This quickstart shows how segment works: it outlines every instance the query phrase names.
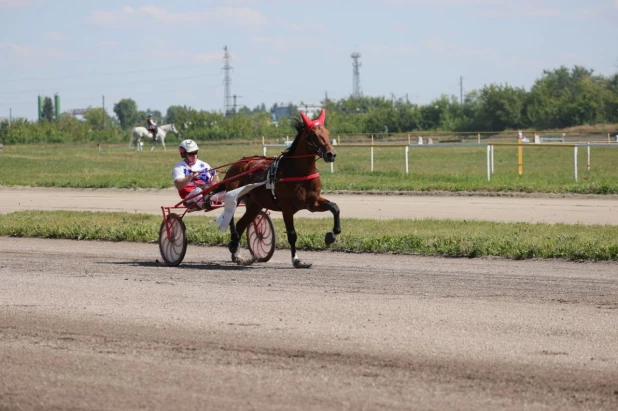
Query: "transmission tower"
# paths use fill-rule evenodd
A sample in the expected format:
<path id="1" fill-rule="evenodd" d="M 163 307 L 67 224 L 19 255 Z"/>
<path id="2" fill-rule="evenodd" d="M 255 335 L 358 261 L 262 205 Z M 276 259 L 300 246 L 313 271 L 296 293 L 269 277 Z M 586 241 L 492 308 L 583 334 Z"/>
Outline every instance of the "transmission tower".
<path id="1" fill-rule="evenodd" d="M 228 52 L 227 45 L 224 48 L 224 65 L 223 69 L 225 74 L 224 75 L 224 113 L 227 115 L 230 111 L 232 107 L 232 98 L 230 86 L 231 84 L 230 71 L 231 73 L 232 68 L 230 64 L 230 55 Z"/>
<path id="2" fill-rule="evenodd" d="M 350 55 L 353 60 L 353 91 L 352 96 L 355 98 L 361 98 L 360 75 L 360 70 L 361 64 L 359 60 L 361 56 L 359 52 L 355 52 Z"/>

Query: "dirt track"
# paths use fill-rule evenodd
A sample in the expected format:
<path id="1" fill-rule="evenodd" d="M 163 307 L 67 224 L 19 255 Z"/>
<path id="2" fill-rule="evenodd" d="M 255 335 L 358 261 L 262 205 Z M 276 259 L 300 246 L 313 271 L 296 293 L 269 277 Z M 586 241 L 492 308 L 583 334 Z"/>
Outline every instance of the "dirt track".
<path id="1" fill-rule="evenodd" d="M 618 264 L 488 259 L 465 260 L 400 256 L 302 252 L 301 257 L 315 264 L 312 270 L 292 270 L 287 252 L 279 250 L 269 263 L 242 268 L 231 263 L 226 249 L 190 246 L 183 266 L 174 269 L 161 265 L 156 244 L 106 243 L 32 239 L 0 238 L 0 410 L 27 409 L 214 409 L 451 409 L 466 410 L 489 409 L 604 409 L 618 409 Z M 0 190 L 1 211 L 6 213 L 4 192 Z"/>
<path id="2" fill-rule="evenodd" d="M 618 196 L 538 196 L 532 195 L 500 196 L 442 195 L 438 196 L 424 195 L 354 195 L 329 193 L 325 196 L 340 205 L 342 218 L 409 219 L 420 219 L 424 218 L 527 222 L 602 224 L 618 225 Z M 22 210 L 52 210 L 67 209 L 97 211 L 122 211 L 153 214 L 161 214 L 160 205 L 173 205 L 179 201 L 176 191 L 172 189 L 151 190 L 87 189 L 82 190 L 50 188 L 6 187 L 0 186 L 0 214 Z M 307 218 L 331 218 L 330 213 L 313 213 L 302 211 L 296 215 Z M 272 213 L 273 218 L 278 218 L 279 213 Z"/>

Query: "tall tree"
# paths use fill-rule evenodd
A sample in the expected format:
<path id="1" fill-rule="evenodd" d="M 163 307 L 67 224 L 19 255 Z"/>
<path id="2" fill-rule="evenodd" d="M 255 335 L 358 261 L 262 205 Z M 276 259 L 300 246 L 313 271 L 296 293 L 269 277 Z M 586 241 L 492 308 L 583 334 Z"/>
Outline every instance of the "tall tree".
<path id="1" fill-rule="evenodd" d="M 177 105 L 168 107 L 165 118 L 165 123 L 171 123 L 180 124 L 184 122 L 188 119 L 191 109 L 186 106 L 178 106 Z"/>
<path id="2" fill-rule="evenodd" d="M 507 129 L 515 129 L 524 127 L 524 123 L 522 119 L 522 115 L 524 104 L 526 100 L 526 93 L 524 89 L 512 87 L 508 85 L 500 85 L 492 84 L 482 88 L 479 95 L 480 107 L 478 114 L 483 128 L 485 130 L 499 131 Z"/>
<path id="3" fill-rule="evenodd" d="M 119 121 L 122 128 L 126 129 L 135 125 L 139 121 L 139 117 L 136 102 L 131 99 L 123 99 L 114 105 L 113 110 L 117 117 Z"/>
<path id="4" fill-rule="evenodd" d="M 91 129 L 97 130 L 98 129 L 102 129 L 104 124 L 108 127 L 113 125 L 113 123 L 107 112 L 103 110 L 104 109 L 99 107 L 97 108 L 90 108 L 84 113 L 84 117 L 86 121 L 89 125 Z"/>

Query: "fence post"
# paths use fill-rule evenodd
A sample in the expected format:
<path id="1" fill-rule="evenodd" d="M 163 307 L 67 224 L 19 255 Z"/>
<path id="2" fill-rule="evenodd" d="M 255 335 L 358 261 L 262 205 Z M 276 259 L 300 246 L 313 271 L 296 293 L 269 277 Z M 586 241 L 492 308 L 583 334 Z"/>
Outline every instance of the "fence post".
<path id="1" fill-rule="evenodd" d="M 578 179 L 578 167 L 577 162 L 578 152 L 578 148 L 576 144 L 574 147 L 574 174 L 575 180 L 577 183 Z"/>
<path id="2" fill-rule="evenodd" d="M 409 149 L 409 145 L 405 147 L 405 173 L 407 174 L 409 173 L 408 156 Z"/>
<path id="3" fill-rule="evenodd" d="M 523 151 L 522 138 L 518 138 L 518 174 L 521 175 L 523 174 Z"/>
<path id="4" fill-rule="evenodd" d="M 480 133 L 477 134 L 477 139 L 479 145 L 481 142 L 480 137 Z"/>
<path id="5" fill-rule="evenodd" d="M 487 155 L 486 153 L 487 160 L 486 158 L 487 164 L 487 179 L 489 182 L 491 178 L 490 173 L 490 150 L 491 152 L 490 144 L 488 144 L 487 147 Z"/>
<path id="6" fill-rule="evenodd" d="M 490 153 L 491 159 L 491 172 L 493 175 L 494 171 L 494 147 L 495 146 L 491 145 L 491 151 L 490 149 L 491 155 Z"/>
<path id="7" fill-rule="evenodd" d="M 371 147 L 370 151 L 371 163 L 371 170 L 373 173 L 374 169 L 374 136 L 372 133 L 371 138 Z"/>
<path id="8" fill-rule="evenodd" d="M 588 141 L 587 152 L 587 171 L 590 171 L 591 167 L 591 153 L 590 144 Z"/>

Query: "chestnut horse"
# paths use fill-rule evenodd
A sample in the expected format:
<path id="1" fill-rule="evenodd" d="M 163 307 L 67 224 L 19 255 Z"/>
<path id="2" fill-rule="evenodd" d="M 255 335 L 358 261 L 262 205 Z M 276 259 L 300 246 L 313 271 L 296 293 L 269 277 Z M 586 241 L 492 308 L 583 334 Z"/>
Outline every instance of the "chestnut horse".
<path id="1" fill-rule="evenodd" d="M 244 158 L 231 165 L 226 174 L 226 188 L 228 192 L 242 186 L 255 183 L 267 182 L 244 195 L 242 199 L 246 206 L 244 215 L 235 224 L 233 218 L 230 223 L 231 238 L 229 246 L 233 262 L 243 263 L 238 254 L 240 239 L 245 230 L 263 208 L 282 212 L 284 222 L 291 251 L 292 263 L 295 268 L 308 268 L 312 265 L 300 260 L 296 252 L 297 236 L 294 225 L 294 214 L 300 210 L 308 210 L 312 212 L 330 211 L 334 217 L 334 226 L 332 232 L 328 232 L 324 238 L 327 245 L 333 244 L 337 235 L 341 233 L 339 207 L 334 203 L 321 196 L 321 182 L 316 166 L 316 158 L 320 157 L 326 162 L 335 162 L 336 153 L 330 141 L 329 130 L 324 126 L 325 112 L 323 108 L 319 117 L 313 121 L 301 112 L 300 117 L 293 120 L 297 135 L 289 148 L 278 157 L 267 157 L 259 156 Z"/>

